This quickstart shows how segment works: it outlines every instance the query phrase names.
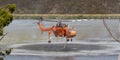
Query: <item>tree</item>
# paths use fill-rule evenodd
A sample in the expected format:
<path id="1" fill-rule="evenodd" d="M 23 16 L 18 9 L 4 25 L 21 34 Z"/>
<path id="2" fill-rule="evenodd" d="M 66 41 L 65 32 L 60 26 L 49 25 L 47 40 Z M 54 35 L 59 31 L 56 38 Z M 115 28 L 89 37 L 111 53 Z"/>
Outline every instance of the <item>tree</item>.
<path id="1" fill-rule="evenodd" d="M 9 12 L 13 13 L 15 11 L 16 5 L 14 4 L 9 4 L 8 3 L 7 8 L 9 11 Z"/>
<path id="2" fill-rule="evenodd" d="M 7 33 L 3 35 L 3 29 L 5 26 L 9 25 L 12 21 L 13 20 L 13 15 L 12 14 L 15 11 L 16 5 L 15 4 L 8 4 L 6 10 L 5 8 L 0 8 L 0 36 L 2 36 L 0 39 L 0 40 L 2 40 L 2 38 L 4 38 L 5 35 L 6 35 Z M 3 57 L 10 54 L 12 50 L 12 48 L 9 49 L 9 50 L 4 50 L 4 51 L 0 49 L 0 56 L 3 56 Z M 4 58 L 1 57 L 0 60 L 4 60 Z M 3 35 L 3 36 L 2 35 Z"/>
<path id="3" fill-rule="evenodd" d="M 15 11 L 16 5 L 14 4 L 9 4 L 5 7 L 7 8 L 0 8 L 0 36 L 3 35 L 3 28 L 11 23 L 13 19 L 13 15 L 11 14 Z"/>

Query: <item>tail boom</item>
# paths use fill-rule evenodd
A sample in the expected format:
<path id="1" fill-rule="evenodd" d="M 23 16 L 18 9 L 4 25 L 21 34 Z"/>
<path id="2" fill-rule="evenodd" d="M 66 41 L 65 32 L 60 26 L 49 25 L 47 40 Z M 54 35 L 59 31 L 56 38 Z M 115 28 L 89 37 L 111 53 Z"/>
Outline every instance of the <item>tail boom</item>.
<path id="1" fill-rule="evenodd" d="M 42 32 L 47 31 L 51 31 L 53 29 L 50 27 L 48 28 L 44 28 L 41 22 L 38 23 L 40 29 Z"/>

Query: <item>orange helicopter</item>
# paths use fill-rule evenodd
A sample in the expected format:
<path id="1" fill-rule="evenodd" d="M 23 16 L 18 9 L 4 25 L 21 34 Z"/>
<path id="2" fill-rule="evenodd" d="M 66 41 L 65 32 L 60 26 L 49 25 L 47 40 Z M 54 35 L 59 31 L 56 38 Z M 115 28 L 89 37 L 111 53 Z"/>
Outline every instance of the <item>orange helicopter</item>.
<path id="1" fill-rule="evenodd" d="M 43 18 L 40 18 L 40 21 L 38 23 L 39 29 L 40 27 L 41 32 L 48 32 L 48 40 L 49 38 L 48 43 L 51 43 L 50 36 L 52 33 L 56 36 L 54 37 L 66 37 L 66 42 L 68 42 L 70 38 L 72 42 L 72 38 L 75 37 L 77 32 L 75 30 L 68 27 L 68 24 L 66 24 L 62 23 L 62 21 L 48 20 L 43 20 Z M 43 27 L 42 21 L 48 21 L 52 22 L 50 21 L 54 22 L 58 22 L 56 25 L 46 28 Z"/>

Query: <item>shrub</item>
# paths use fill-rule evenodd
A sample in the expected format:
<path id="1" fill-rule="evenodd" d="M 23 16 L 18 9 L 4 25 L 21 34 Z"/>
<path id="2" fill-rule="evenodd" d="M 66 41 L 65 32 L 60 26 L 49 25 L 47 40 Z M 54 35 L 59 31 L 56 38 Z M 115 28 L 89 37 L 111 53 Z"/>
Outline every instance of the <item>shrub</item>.
<path id="1" fill-rule="evenodd" d="M 10 4 L 6 6 L 8 7 L 6 9 L 4 8 L 0 8 L 0 35 L 4 34 L 3 33 L 3 28 L 11 23 L 13 19 L 13 15 L 12 14 L 15 10 L 16 5 L 14 4 Z"/>

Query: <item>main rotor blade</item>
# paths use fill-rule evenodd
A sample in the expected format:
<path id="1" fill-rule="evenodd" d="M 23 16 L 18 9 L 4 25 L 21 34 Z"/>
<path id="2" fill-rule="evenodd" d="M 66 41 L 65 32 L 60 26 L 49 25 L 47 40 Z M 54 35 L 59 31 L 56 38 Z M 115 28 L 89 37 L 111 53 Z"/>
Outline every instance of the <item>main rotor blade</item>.
<path id="1" fill-rule="evenodd" d="M 42 21 L 54 22 L 58 22 L 58 20 L 53 20 L 49 19 L 51 20 L 44 20 Z"/>
<path id="2" fill-rule="evenodd" d="M 78 22 L 85 21 L 89 21 L 86 19 L 78 19 L 74 20 L 70 19 L 68 20 L 62 20 L 62 22 Z"/>
<path id="3" fill-rule="evenodd" d="M 77 19 L 73 20 L 71 19 L 66 20 L 68 19 L 63 20 L 61 19 L 62 20 L 50 19 L 44 19 L 46 20 L 42 20 L 42 21 L 55 22 L 60 22 L 58 21 L 65 22 L 79 22 L 84 21 L 88 21 L 88 19 Z"/>
<path id="4" fill-rule="evenodd" d="M 79 22 L 83 20 L 44 20 L 42 21 L 54 22 L 60 22 L 58 21 L 65 22 Z"/>

